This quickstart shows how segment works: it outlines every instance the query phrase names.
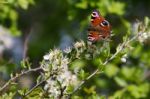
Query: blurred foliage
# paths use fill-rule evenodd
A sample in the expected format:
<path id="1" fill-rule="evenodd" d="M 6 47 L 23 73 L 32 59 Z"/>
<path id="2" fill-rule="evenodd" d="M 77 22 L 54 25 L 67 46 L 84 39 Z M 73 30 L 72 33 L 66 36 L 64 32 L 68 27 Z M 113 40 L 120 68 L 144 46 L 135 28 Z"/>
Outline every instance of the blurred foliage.
<path id="1" fill-rule="evenodd" d="M 19 15 L 17 14 L 19 14 L 17 10 L 18 9 L 20 9 L 27 10 L 29 5 L 32 4 L 34 4 L 34 1 L 32 0 L 25 1 L 23 0 L 16 0 L 18 1 L 14 0 L 1 0 L 0 3 L 0 23 L 4 25 L 9 28 L 9 29 L 13 35 L 19 35 L 20 33 L 20 31 L 18 29 L 18 19 Z"/>
<path id="2" fill-rule="evenodd" d="M 36 67 L 40 60 L 42 60 L 44 54 L 51 48 L 55 47 L 59 47 L 63 42 L 63 37 L 67 35 L 73 41 L 71 42 L 81 39 L 86 39 L 87 32 L 86 30 L 88 26 L 91 12 L 94 9 L 98 9 L 103 16 L 111 23 L 114 36 L 111 38 L 112 40 L 110 43 L 109 48 L 104 47 L 105 50 L 100 58 L 98 57 L 92 60 L 80 59 L 75 59 L 70 65 L 70 70 L 75 71 L 74 69 L 76 66 L 80 71 L 78 77 L 83 80 L 85 78 L 97 68 L 101 68 L 104 67 L 100 65 L 109 54 L 115 52 L 117 46 L 120 42 L 125 41 L 121 38 L 127 39 L 125 38 L 135 35 L 134 27 L 134 23 L 136 23 L 136 20 L 140 20 L 144 21 L 146 26 L 149 32 L 150 26 L 149 22 L 150 12 L 150 1 L 148 0 L 56 0 L 0 0 L 0 24 L 7 28 L 13 36 L 17 36 L 21 35 L 22 42 L 26 39 L 27 35 L 29 35 L 28 56 L 34 64 L 30 66 Z M 89 80 L 77 93 L 72 96 L 73 99 L 82 99 L 86 98 L 91 99 L 106 99 L 104 98 L 113 99 L 117 98 L 122 99 L 122 98 L 129 99 L 150 99 L 150 40 L 146 40 L 146 41 L 140 44 L 137 39 L 130 47 L 133 50 L 126 50 L 122 53 L 112 61 L 105 67 L 103 72 Z M 15 70 L 13 70 L 15 65 L 10 63 L 7 59 L 5 60 L 1 59 L 0 64 L 0 77 L 3 76 L 8 75 Z M 0 97 L 4 99 L 11 97 L 15 97 L 16 92 L 16 88 L 11 88 L 11 92 Z M 120 60 L 122 55 L 127 54 L 126 61 L 125 63 Z M 24 91 L 20 90 L 19 94 L 24 94 Z M 5 66 L 7 66 L 10 68 L 6 70 Z M 2 83 L 3 85 L 4 81 L 0 79 Z M 9 74 L 3 74 L 3 72 L 7 73 Z M 83 57 L 82 55 L 78 57 Z"/>

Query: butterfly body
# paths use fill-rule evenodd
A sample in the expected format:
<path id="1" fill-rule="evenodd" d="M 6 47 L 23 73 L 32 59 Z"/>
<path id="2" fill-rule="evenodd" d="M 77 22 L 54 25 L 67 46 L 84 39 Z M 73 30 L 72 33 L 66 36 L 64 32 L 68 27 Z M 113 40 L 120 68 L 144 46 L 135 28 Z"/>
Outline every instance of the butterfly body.
<path id="1" fill-rule="evenodd" d="M 111 27 L 109 23 L 105 18 L 100 15 L 98 11 L 93 11 L 91 15 L 91 21 L 90 25 L 88 29 L 88 40 L 92 42 L 96 42 L 106 38 L 110 37 Z"/>

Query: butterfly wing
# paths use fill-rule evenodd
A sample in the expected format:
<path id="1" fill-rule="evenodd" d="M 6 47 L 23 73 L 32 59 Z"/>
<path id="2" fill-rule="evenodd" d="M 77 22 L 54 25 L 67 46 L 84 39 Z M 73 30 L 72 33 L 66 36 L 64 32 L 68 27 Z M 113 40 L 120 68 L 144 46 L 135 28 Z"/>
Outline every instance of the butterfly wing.
<path id="1" fill-rule="evenodd" d="M 89 41 L 94 42 L 101 40 L 102 38 L 106 38 L 110 36 L 110 32 L 111 30 L 109 22 L 106 20 L 105 19 L 105 18 L 101 16 L 99 12 L 96 10 L 94 10 L 91 15 L 91 22 L 90 26 L 88 30 L 89 31 L 88 38 Z"/>
<path id="2" fill-rule="evenodd" d="M 100 33 L 96 31 L 93 32 L 93 31 L 89 33 L 88 36 L 88 40 L 92 42 L 95 42 L 100 40 L 101 38 L 102 40 L 102 37 Z"/>
<path id="3" fill-rule="evenodd" d="M 91 15 L 91 25 L 93 26 L 97 26 L 99 24 L 101 20 L 99 12 L 96 10 L 94 10 Z"/>

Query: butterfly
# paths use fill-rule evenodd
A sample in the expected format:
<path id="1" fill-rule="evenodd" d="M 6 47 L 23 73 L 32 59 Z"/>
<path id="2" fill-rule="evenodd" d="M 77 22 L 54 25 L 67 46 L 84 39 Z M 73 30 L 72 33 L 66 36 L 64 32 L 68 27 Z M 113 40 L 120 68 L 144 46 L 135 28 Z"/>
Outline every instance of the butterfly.
<path id="1" fill-rule="evenodd" d="M 110 36 L 111 31 L 111 27 L 109 23 L 105 18 L 100 15 L 99 11 L 95 10 L 94 10 L 91 15 L 91 20 L 90 25 L 88 29 L 88 40 L 91 42 L 95 42 L 99 41 L 103 39 L 109 38 Z"/>

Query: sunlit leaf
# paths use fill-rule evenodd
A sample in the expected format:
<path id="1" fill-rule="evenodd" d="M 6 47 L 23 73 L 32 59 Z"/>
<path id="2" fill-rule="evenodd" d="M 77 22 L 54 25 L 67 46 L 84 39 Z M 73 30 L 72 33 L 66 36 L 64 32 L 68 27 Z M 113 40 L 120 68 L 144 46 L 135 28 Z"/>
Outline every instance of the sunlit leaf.
<path id="1" fill-rule="evenodd" d="M 118 85 L 122 87 L 127 86 L 127 82 L 122 78 L 116 77 L 114 79 Z"/>
<path id="2" fill-rule="evenodd" d="M 88 4 L 87 1 L 83 1 L 81 2 L 80 2 L 75 5 L 77 8 L 86 9 Z"/>
<path id="3" fill-rule="evenodd" d="M 111 78 L 112 77 L 116 75 L 119 69 L 117 66 L 113 65 L 109 64 L 111 65 L 107 65 L 105 68 L 105 71 L 104 71 L 107 76 Z"/>
<path id="4" fill-rule="evenodd" d="M 111 13 L 114 13 L 119 15 L 123 15 L 125 12 L 124 13 L 125 4 L 121 2 L 115 2 L 113 1 L 111 5 L 108 7 L 108 11 Z"/>
<path id="5" fill-rule="evenodd" d="M 27 9 L 29 5 L 29 1 L 27 0 L 18 0 L 18 3 L 21 8 L 26 10 Z"/>
<path id="6" fill-rule="evenodd" d="M 91 88 L 86 88 L 85 86 L 84 91 L 88 94 L 92 94 L 96 93 L 95 90 L 96 87 L 94 86 L 89 87 Z"/>

